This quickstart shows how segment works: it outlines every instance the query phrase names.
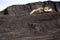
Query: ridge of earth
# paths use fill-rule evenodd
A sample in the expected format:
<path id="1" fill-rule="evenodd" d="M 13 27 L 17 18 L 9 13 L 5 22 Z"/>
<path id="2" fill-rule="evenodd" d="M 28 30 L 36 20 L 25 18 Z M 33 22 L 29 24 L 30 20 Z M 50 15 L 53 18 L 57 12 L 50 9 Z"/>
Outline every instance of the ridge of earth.
<path id="1" fill-rule="evenodd" d="M 0 40 L 60 40 L 60 2 L 48 1 L 44 1 L 46 2 L 41 2 L 31 3 L 24 5 L 15 5 L 8 7 L 4 10 L 0 12 Z M 45 6 L 49 7 L 53 9 L 53 11 L 48 13 L 44 12 L 42 13 L 44 14 L 37 14 L 36 16 L 32 16 L 28 14 L 33 10 L 33 9 L 41 7 L 45 7 Z"/>

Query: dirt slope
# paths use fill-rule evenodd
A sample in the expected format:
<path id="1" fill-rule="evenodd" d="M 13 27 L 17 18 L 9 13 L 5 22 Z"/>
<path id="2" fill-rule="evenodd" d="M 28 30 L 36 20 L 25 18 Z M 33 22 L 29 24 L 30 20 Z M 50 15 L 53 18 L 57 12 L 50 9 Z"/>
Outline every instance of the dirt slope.
<path id="1" fill-rule="evenodd" d="M 0 40 L 60 40 L 60 2 L 44 1 L 46 2 L 41 2 L 31 3 L 24 5 L 15 5 L 8 7 L 4 10 L 1 12 L 0 13 Z M 30 15 L 30 12 L 34 9 L 41 7 L 46 7 L 46 6 L 50 7 L 54 10 L 53 11 L 48 13 L 44 12 L 42 13 L 44 14 L 36 14 L 36 16 Z"/>

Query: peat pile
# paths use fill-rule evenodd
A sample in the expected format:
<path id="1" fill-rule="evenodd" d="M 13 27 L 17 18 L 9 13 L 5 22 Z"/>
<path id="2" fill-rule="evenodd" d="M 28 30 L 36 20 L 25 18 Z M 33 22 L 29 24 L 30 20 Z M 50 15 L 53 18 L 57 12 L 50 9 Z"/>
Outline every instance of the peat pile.
<path id="1" fill-rule="evenodd" d="M 15 5 L 8 7 L 6 9 L 0 12 L 0 40 L 60 40 L 60 2 L 46 1 L 45 2 L 36 2 L 36 3 L 30 3 L 25 5 Z M 33 10 L 37 8 L 42 7 L 44 8 L 44 7 L 50 7 L 53 11 L 48 13 L 48 12 L 44 12 L 43 10 L 42 14 L 36 14 L 36 15 L 34 14 L 34 15 L 30 15 L 30 12 Z M 39 12 L 38 12 L 39 13 Z M 35 15 L 35 16 L 34 15 Z"/>

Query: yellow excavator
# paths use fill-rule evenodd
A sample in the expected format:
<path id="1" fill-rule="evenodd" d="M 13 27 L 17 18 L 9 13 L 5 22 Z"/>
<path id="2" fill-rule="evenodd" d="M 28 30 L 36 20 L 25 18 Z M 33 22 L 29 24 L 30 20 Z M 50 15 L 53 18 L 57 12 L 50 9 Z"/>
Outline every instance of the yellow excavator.
<path id="1" fill-rule="evenodd" d="M 46 7 L 42 8 L 44 7 L 40 7 L 36 9 L 35 9 L 30 12 L 30 16 L 31 15 L 35 12 L 40 11 L 41 14 L 43 12 L 41 11 L 48 12 L 52 12 L 53 11 L 52 8 Z"/>

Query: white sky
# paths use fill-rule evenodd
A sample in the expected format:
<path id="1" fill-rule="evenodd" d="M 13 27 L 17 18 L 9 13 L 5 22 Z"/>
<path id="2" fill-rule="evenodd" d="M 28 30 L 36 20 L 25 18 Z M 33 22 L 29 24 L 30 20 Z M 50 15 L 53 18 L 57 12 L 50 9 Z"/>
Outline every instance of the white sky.
<path id="1" fill-rule="evenodd" d="M 1 11 L 7 7 L 12 5 L 21 4 L 25 4 L 33 2 L 44 1 L 48 1 L 46 0 L 0 0 L 0 11 Z M 56 1 L 56 0 L 52 0 L 55 1 Z M 57 0 L 58 1 L 60 0 Z"/>

